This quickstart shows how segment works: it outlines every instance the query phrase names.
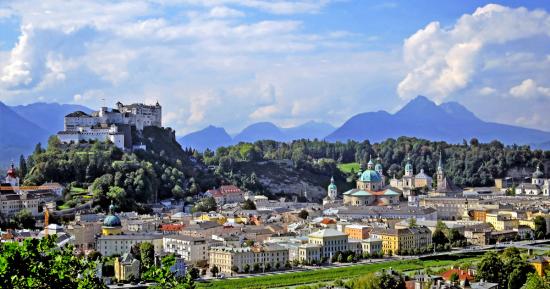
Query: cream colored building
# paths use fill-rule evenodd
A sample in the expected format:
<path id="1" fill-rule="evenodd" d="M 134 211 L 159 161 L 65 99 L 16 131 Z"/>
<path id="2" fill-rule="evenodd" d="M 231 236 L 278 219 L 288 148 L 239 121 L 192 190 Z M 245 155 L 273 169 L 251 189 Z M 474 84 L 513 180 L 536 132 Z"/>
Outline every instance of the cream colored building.
<path id="1" fill-rule="evenodd" d="M 363 253 L 367 253 L 370 255 L 376 254 L 380 254 L 382 251 L 382 246 L 383 242 L 381 239 L 374 237 L 370 237 L 370 238 L 362 240 L 361 243 L 362 247 L 362 251 Z"/>
<path id="2" fill-rule="evenodd" d="M 492 213 L 487 213 L 486 216 L 486 222 L 492 225 L 495 230 L 498 231 L 504 231 L 513 230 L 514 228 L 518 228 L 519 222 L 519 220 L 515 218 L 510 214 Z"/>
<path id="3" fill-rule="evenodd" d="M 136 280 L 140 280 L 140 262 L 129 253 L 125 253 L 122 257 L 116 257 L 114 260 L 114 264 L 115 278 L 119 281 Z"/>
<path id="4" fill-rule="evenodd" d="M 155 254 L 161 254 L 163 247 L 163 242 L 162 235 L 158 234 L 137 234 L 135 235 L 108 235 L 99 237 L 96 242 L 96 250 L 102 254 L 102 256 L 122 255 L 126 253 L 130 252 L 131 247 L 136 244 L 146 242 L 151 243 L 154 247 Z"/>
<path id="5" fill-rule="evenodd" d="M 301 262 L 308 261 L 306 262 L 310 263 L 314 261 L 320 261 L 321 259 L 321 254 L 322 246 L 318 244 L 314 244 L 308 243 L 307 244 L 303 244 L 298 247 L 298 254 L 297 259 Z"/>
<path id="6" fill-rule="evenodd" d="M 187 264 L 195 264 L 201 261 L 208 261 L 208 244 L 205 238 L 201 237 L 188 236 L 184 235 L 171 235 L 163 237 L 163 248 L 164 252 L 169 253 L 174 253 L 184 259 Z"/>
<path id="7" fill-rule="evenodd" d="M 331 258 L 335 253 L 339 251 L 341 252 L 349 250 L 348 243 L 348 235 L 342 232 L 328 228 L 330 229 L 325 229 L 312 233 L 308 237 L 308 244 L 314 244 L 321 245 L 320 258 Z"/>
<path id="8" fill-rule="evenodd" d="M 262 269 L 261 270 L 270 268 L 274 270 L 278 268 L 284 268 L 285 264 L 289 261 L 289 250 L 279 245 L 264 245 L 266 246 L 250 247 L 212 247 L 209 251 L 209 263 L 210 267 L 217 266 L 221 273 L 229 274 L 233 273 L 232 269 L 237 268 L 239 272 L 244 272 L 247 264 L 251 272 L 253 270 L 254 264 L 258 264 Z"/>

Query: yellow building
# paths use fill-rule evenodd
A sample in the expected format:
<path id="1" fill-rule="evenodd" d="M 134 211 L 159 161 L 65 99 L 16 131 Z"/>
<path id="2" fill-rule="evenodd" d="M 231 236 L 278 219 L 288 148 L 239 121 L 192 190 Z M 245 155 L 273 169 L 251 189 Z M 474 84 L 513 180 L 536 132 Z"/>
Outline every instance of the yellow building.
<path id="1" fill-rule="evenodd" d="M 550 258 L 543 256 L 537 256 L 534 258 L 529 260 L 529 261 L 536 271 L 539 276 L 543 277 L 546 275 L 545 271 L 549 269 L 550 263 Z"/>
<path id="2" fill-rule="evenodd" d="M 139 280 L 140 276 L 140 262 L 129 253 L 125 253 L 122 257 L 116 257 L 114 260 L 114 264 L 115 278 L 119 281 L 135 280 Z"/>
<path id="3" fill-rule="evenodd" d="M 203 221 L 210 221 L 215 222 L 222 225 L 225 223 L 226 223 L 227 219 L 224 215 L 217 213 L 203 213 L 203 214 L 199 216 L 196 220 Z"/>
<path id="4" fill-rule="evenodd" d="M 513 230 L 514 228 L 518 228 L 519 223 L 519 219 L 513 218 L 511 214 L 488 213 L 487 212 L 486 218 L 486 222 L 492 225 L 493 227 L 496 231 L 500 231 Z"/>
<path id="5" fill-rule="evenodd" d="M 427 227 L 423 226 L 418 226 L 420 227 L 397 229 L 384 229 L 376 228 L 371 232 L 371 236 L 382 240 L 382 253 L 389 255 L 397 254 L 406 250 L 418 250 L 423 248 L 426 249 L 432 242 L 432 233 Z"/>

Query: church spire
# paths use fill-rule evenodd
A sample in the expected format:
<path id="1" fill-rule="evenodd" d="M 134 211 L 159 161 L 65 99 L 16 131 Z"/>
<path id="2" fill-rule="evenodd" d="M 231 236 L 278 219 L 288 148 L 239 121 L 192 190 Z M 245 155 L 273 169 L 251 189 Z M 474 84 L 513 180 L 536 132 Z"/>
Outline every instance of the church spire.
<path id="1" fill-rule="evenodd" d="M 369 155 L 369 161 L 367 165 L 367 168 L 370 170 L 374 169 L 373 168 L 374 163 L 373 163 L 372 159 L 372 155 Z"/>
<path id="2" fill-rule="evenodd" d="M 442 173 L 443 171 L 442 155 L 442 152 L 440 151 L 438 164 L 437 171 L 438 173 Z"/>

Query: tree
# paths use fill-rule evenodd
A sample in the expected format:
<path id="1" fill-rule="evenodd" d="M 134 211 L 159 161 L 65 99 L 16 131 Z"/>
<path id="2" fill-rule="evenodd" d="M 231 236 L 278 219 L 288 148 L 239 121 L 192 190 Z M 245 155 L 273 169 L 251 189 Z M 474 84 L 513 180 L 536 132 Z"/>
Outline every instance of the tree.
<path id="1" fill-rule="evenodd" d="M 21 179 L 24 179 L 27 173 L 27 166 L 25 158 L 23 155 L 20 155 L 19 164 L 19 174 Z"/>
<path id="2" fill-rule="evenodd" d="M 13 216 L 12 221 L 17 228 L 26 229 L 34 229 L 36 221 L 29 210 L 25 209 L 23 209 L 19 211 Z"/>
<path id="3" fill-rule="evenodd" d="M 56 246 L 56 236 L 46 236 L 41 239 L 25 239 L 22 243 L 12 242 L 0 243 L 0 284 L 0 288 L 14 288 L 23 289 L 40 288 L 49 289 L 68 288 L 91 289 L 100 289 L 107 288 L 95 274 L 95 263 L 74 255 L 72 246 L 60 247 Z"/>
<path id="4" fill-rule="evenodd" d="M 260 269 L 260 265 L 258 263 L 254 263 L 253 266 L 253 270 L 254 272 L 258 272 Z"/>
<path id="5" fill-rule="evenodd" d="M 215 278 L 219 272 L 219 268 L 215 265 L 210 269 L 210 271 Z"/>
<path id="6" fill-rule="evenodd" d="M 120 187 L 116 186 L 111 186 L 108 191 L 107 193 L 107 197 L 115 202 L 120 206 L 125 202 L 126 198 L 126 193 L 124 189 Z"/>
<path id="7" fill-rule="evenodd" d="M 247 199 L 241 204 L 241 208 L 244 210 L 256 210 L 256 206 L 254 202 L 252 200 L 248 199 Z"/>
<path id="8" fill-rule="evenodd" d="M 245 264 L 243 268 L 243 270 L 245 273 L 249 273 L 250 269 L 250 265 L 249 264 Z"/>
<path id="9" fill-rule="evenodd" d="M 405 289 L 406 285 L 404 280 L 402 276 L 397 273 L 394 274 L 383 272 L 380 277 L 380 287 L 378 288 L 391 289 Z"/>
<path id="10" fill-rule="evenodd" d="M 484 254 L 480 262 L 478 267 L 479 271 L 477 277 L 478 279 L 482 279 L 488 282 L 498 283 L 501 281 L 503 272 L 502 271 L 504 265 L 502 261 L 496 252 L 491 251 Z"/>
<path id="11" fill-rule="evenodd" d="M 448 243 L 449 241 L 445 234 L 441 229 L 438 228 L 437 227 L 432 236 L 432 243 L 438 246 L 441 246 Z"/>
<path id="12" fill-rule="evenodd" d="M 154 263 L 154 247 L 151 243 L 147 242 L 142 242 L 140 245 L 140 250 L 141 260 L 143 267 L 147 269 L 151 267 Z"/>
<path id="13" fill-rule="evenodd" d="M 538 216 L 534 218 L 534 223 L 535 227 L 534 231 L 534 235 L 537 239 L 541 239 L 545 237 L 547 234 L 546 226 L 546 222 L 545 218 L 541 216 Z"/>
<path id="14" fill-rule="evenodd" d="M 199 278 L 199 272 L 198 268 L 194 267 L 192 267 L 189 271 L 189 276 L 194 280 L 198 278 Z"/>
<path id="15" fill-rule="evenodd" d="M 410 218 L 409 221 L 409 228 L 414 228 L 418 225 L 417 224 L 416 218 Z"/>
<path id="16" fill-rule="evenodd" d="M 455 272 L 453 272 L 449 278 L 449 281 L 454 284 L 456 284 L 456 283 L 459 279 L 459 275 Z"/>
<path id="17" fill-rule="evenodd" d="M 237 266 L 233 265 L 231 268 L 231 271 L 235 273 L 238 273 L 239 269 Z"/>
<path id="18" fill-rule="evenodd" d="M 307 210 L 301 210 L 298 215 L 299 218 L 300 216 L 300 218 L 305 220 L 306 219 L 308 218 L 309 214 Z"/>
<path id="19" fill-rule="evenodd" d="M 214 198 L 212 197 L 206 197 L 196 203 L 192 210 L 194 212 L 206 212 L 215 211 L 216 209 L 216 202 Z"/>
<path id="20" fill-rule="evenodd" d="M 550 284 L 537 274 L 536 273 L 532 273 L 527 276 L 527 280 L 525 284 L 520 288 L 525 289 L 550 289 Z"/>

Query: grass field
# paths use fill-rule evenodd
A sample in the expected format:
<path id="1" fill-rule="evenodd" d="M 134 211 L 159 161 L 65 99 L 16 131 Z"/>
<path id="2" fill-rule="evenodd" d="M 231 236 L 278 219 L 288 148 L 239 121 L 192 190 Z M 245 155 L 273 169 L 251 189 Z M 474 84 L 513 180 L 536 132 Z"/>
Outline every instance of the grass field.
<path id="1" fill-rule="evenodd" d="M 216 280 L 198 284 L 197 288 L 222 289 L 228 288 L 251 289 L 273 288 L 317 283 L 322 282 L 333 281 L 337 279 L 348 279 L 360 276 L 369 273 L 391 268 L 398 271 L 423 270 L 421 269 L 448 266 L 458 263 L 468 262 L 472 263 L 478 260 L 479 256 L 467 255 L 451 255 L 446 257 L 435 259 L 426 258 L 420 259 L 401 261 L 393 261 L 376 264 L 366 264 L 347 267 L 322 269 L 300 272 L 295 272 L 276 275 L 254 277 L 238 279 Z"/>
<path id="2" fill-rule="evenodd" d="M 355 162 L 354 163 L 350 163 L 340 164 L 337 165 L 338 169 L 345 173 L 350 173 L 352 170 L 357 173 L 358 172 L 360 171 L 360 164 Z"/>

